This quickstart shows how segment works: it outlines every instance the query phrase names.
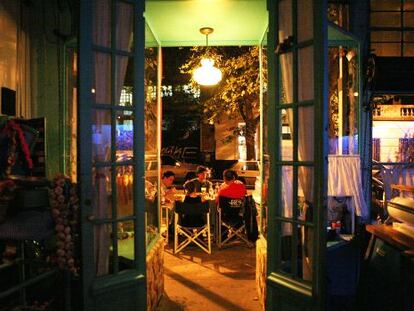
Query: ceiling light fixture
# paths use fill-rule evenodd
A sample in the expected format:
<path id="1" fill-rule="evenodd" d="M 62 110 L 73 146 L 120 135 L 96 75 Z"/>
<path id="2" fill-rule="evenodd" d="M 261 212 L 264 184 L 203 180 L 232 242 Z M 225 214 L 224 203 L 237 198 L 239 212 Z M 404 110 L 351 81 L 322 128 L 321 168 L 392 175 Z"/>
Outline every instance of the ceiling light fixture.
<path id="1" fill-rule="evenodd" d="M 198 84 L 208 86 L 214 85 L 221 81 L 222 77 L 222 73 L 218 68 L 214 67 L 214 60 L 210 57 L 209 53 L 208 42 L 208 35 L 212 33 L 214 29 L 210 27 L 204 27 L 200 29 L 200 32 L 206 36 L 206 55 L 201 60 L 201 67 L 196 68 L 193 73 L 193 78 Z"/>

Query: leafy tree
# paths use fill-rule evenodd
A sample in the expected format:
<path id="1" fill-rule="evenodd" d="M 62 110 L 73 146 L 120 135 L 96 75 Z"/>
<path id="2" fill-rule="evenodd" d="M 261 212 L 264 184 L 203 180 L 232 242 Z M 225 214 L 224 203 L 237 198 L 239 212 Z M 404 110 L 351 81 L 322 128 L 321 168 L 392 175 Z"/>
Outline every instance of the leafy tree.
<path id="1" fill-rule="evenodd" d="M 245 136 L 246 140 L 247 154 L 247 159 L 252 159 L 255 157 L 254 140 L 256 132 L 260 119 L 259 103 L 260 87 L 259 54 L 259 47 L 234 47 L 230 48 L 218 47 L 210 47 L 207 52 L 215 61 L 216 66 L 222 71 L 223 77 L 222 81 L 216 86 L 212 87 L 202 87 L 203 100 L 200 101 L 203 108 L 203 120 L 208 123 L 212 124 L 220 120 L 221 116 L 226 115 L 230 119 L 242 120 L 246 125 L 242 128 L 229 128 L 233 134 L 225 140 L 231 140 L 241 134 Z M 192 74 L 193 70 L 199 66 L 201 58 L 207 53 L 203 47 L 195 47 L 186 63 L 181 66 L 181 72 Z"/>

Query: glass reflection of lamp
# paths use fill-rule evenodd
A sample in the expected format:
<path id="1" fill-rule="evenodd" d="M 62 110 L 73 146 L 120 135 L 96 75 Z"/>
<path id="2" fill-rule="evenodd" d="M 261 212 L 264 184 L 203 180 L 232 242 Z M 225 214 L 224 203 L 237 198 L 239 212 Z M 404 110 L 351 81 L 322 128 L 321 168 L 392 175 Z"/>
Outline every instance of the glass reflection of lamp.
<path id="1" fill-rule="evenodd" d="M 209 86 L 214 85 L 221 81 L 222 77 L 222 73 L 218 68 L 214 67 L 214 60 L 209 57 L 208 50 L 208 35 L 213 32 L 213 28 L 208 27 L 204 27 L 199 30 L 202 34 L 206 35 L 206 44 L 207 52 L 205 56 L 201 61 L 201 67 L 196 68 L 193 73 L 193 78 L 198 84 L 203 85 Z"/>

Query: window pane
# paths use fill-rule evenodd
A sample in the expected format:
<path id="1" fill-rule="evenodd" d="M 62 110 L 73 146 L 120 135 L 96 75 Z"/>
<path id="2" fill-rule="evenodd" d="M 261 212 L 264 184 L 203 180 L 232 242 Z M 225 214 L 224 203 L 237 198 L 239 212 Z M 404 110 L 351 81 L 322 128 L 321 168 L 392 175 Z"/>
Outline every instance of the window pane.
<path id="1" fill-rule="evenodd" d="M 94 228 L 95 239 L 94 240 L 94 253 L 96 268 L 96 275 L 100 276 L 108 274 L 112 272 L 112 270 L 109 263 L 110 259 L 110 255 L 112 248 L 112 224 L 103 224 L 101 225 L 95 225 Z"/>
<path id="2" fill-rule="evenodd" d="M 414 10 L 414 0 L 404 0 L 403 3 L 404 1 L 403 8 L 405 10 Z"/>
<path id="3" fill-rule="evenodd" d="M 293 55 L 291 52 L 280 55 L 279 59 L 280 61 L 281 72 L 282 84 L 282 88 L 280 96 L 280 99 L 279 99 L 282 104 L 291 103 L 293 102 L 293 70 L 292 63 L 293 59 Z"/>
<path id="4" fill-rule="evenodd" d="M 371 41 L 380 42 L 400 42 L 401 40 L 401 32 L 399 31 L 372 31 L 371 34 Z"/>
<path id="5" fill-rule="evenodd" d="M 414 42 L 414 31 L 405 31 L 404 34 L 404 41 L 407 42 Z"/>
<path id="6" fill-rule="evenodd" d="M 133 106 L 133 83 L 134 85 L 132 70 L 132 63 L 133 65 L 132 59 L 124 56 L 116 56 L 116 66 L 115 71 L 116 75 L 115 84 L 115 104 L 122 106 Z"/>
<path id="7" fill-rule="evenodd" d="M 301 238 L 299 244 L 299 250 L 301 253 L 302 261 L 299 267 L 299 271 L 298 276 L 305 281 L 312 282 L 313 272 L 313 256 L 314 234 L 314 229 L 310 227 L 306 226 L 300 226 Z"/>
<path id="8" fill-rule="evenodd" d="M 145 245 L 149 245 L 150 242 L 155 239 L 157 234 L 158 234 L 158 223 L 159 225 L 158 216 L 158 199 L 156 195 L 156 190 L 152 189 L 154 190 L 149 190 L 149 192 L 152 192 L 152 196 L 150 198 L 149 196 L 145 198 L 145 208 L 146 226 L 147 224 L 146 231 L 146 240 L 147 244 Z M 146 187 L 145 191 L 147 192 L 147 184 Z"/>
<path id="9" fill-rule="evenodd" d="M 313 2 L 310 0 L 298 0 L 297 6 L 297 17 L 299 22 L 297 23 L 298 31 L 298 41 L 299 43 L 313 38 Z"/>
<path id="10" fill-rule="evenodd" d="M 121 217 L 130 216 L 134 214 L 133 205 L 133 166 L 121 166 L 116 168 L 117 175 L 116 176 L 117 203 L 117 214 L 118 218 Z"/>
<path id="11" fill-rule="evenodd" d="M 312 46 L 300 49 L 299 48 L 298 63 L 298 93 L 299 91 L 298 97 L 299 101 L 310 100 L 314 99 L 314 73 L 313 62 L 314 64 L 313 55 L 314 55 Z"/>
<path id="12" fill-rule="evenodd" d="M 371 12 L 371 26 L 382 27 L 399 27 L 401 26 L 400 13 L 387 12 L 383 12 L 377 13 Z"/>
<path id="13" fill-rule="evenodd" d="M 132 47 L 133 29 L 133 5 L 128 3 L 118 1 L 116 5 L 117 14 L 116 35 L 116 48 L 120 50 L 127 51 L 131 51 Z"/>
<path id="14" fill-rule="evenodd" d="M 157 154 L 157 144 L 159 132 L 158 118 L 160 117 L 158 114 L 157 87 L 158 56 L 158 48 L 146 47 L 145 50 L 145 144 L 146 142 L 145 148 L 146 152 L 149 152 L 153 154 Z"/>
<path id="15" fill-rule="evenodd" d="M 282 133 L 281 140 L 281 152 L 280 159 L 283 161 L 293 161 L 293 146 L 292 142 L 293 136 L 293 109 L 289 108 L 290 109 L 281 109 L 280 112 L 281 123 L 282 129 L 281 128 Z"/>
<path id="16" fill-rule="evenodd" d="M 404 27 L 414 27 L 414 12 L 405 12 L 404 14 L 403 12 L 403 17 Z"/>
<path id="17" fill-rule="evenodd" d="M 298 157 L 299 161 L 313 161 L 314 157 L 314 142 L 315 144 L 314 135 L 314 109 L 313 105 L 308 107 L 299 107 L 298 110 Z"/>
<path id="18" fill-rule="evenodd" d="M 404 55 L 402 55 L 406 57 L 410 56 L 410 57 L 414 56 L 414 43 L 405 43 L 404 46 Z"/>
<path id="19" fill-rule="evenodd" d="M 276 244 L 279 249 L 280 257 L 277 261 L 278 261 L 278 270 L 287 274 L 292 274 L 292 235 L 293 227 L 291 223 L 282 222 L 277 224 L 280 228 L 281 232 L 279 243 Z M 293 258 L 294 263 L 297 263 L 297 258 Z"/>
<path id="20" fill-rule="evenodd" d="M 93 168 L 92 175 L 93 197 L 92 205 L 93 211 L 93 215 L 95 219 L 108 219 L 112 218 L 112 197 L 111 174 L 111 168 L 107 167 L 101 168 Z"/>
<path id="21" fill-rule="evenodd" d="M 313 222 L 312 208 L 313 196 L 313 189 L 314 171 L 313 167 L 305 166 L 300 166 L 298 169 L 298 191 L 297 196 L 298 200 L 298 210 L 299 208 L 298 218 L 304 221 Z"/>
<path id="22" fill-rule="evenodd" d="M 94 53 L 94 86 L 91 91 L 94 97 L 96 103 L 101 104 L 111 104 L 112 96 L 112 89 L 111 59 L 111 55 L 106 53 Z"/>
<path id="23" fill-rule="evenodd" d="M 92 110 L 92 161 L 97 162 L 105 162 L 111 160 L 111 114 L 110 110 Z"/>
<path id="24" fill-rule="evenodd" d="M 371 10 L 374 11 L 382 11 L 380 10 L 389 11 L 400 11 L 401 9 L 401 1 L 399 0 L 371 0 Z"/>
<path id="25" fill-rule="evenodd" d="M 397 43 L 372 43 L 371 45 L 371 49 L 373 49 L 376 55 L 379 56 L 397 56 L 395 57 L 401 56 L 401 44 Z"/>
<path id="26" fill-rule="evenodd" d="M 133 141 L 134 137 L 133 128 L 133 118 L 132 111 L 123 111 L 116 111 L 116 131 L 115 135 L 116 149 L 116 161 L 124 161 L 132 159 L 133 155 Z"/>
<path id="27" fill-rule="evenodd" d="M 287 38 L 288 37 L 293 35 L 292 24 L 292 1 L 290 0 L 281 0 L 279 3 L 279 41 L 281 42 Z"/>
<path id="28" fill-rule="evenodd" d="M 93 20 L 93 33 L 92 35 L 94 44 L 106 47 L 111 47 L 111 2 L 110 0 L 93 0 L 93 13 L 94 11 Z"/>
<path id="29" fill-rule="evenodd" d="M 118 255 L 120 260 L 120 264 L 118 268 L 118 271 L 124 270 L 132 267 L 132 264 L 135 257 L 134 240 L 134 221 L 128 221 L 119 223 L 118 228 L 118 240 L 117 238 L 118 246 Z"/>
<path id="30" fill-rule="evenodd" d="M 292 218 L 293 214 L 293 166 L 282 166 L 282 178 L 281 183 L 282 193 L 280 215 L 287 218 Z"/>

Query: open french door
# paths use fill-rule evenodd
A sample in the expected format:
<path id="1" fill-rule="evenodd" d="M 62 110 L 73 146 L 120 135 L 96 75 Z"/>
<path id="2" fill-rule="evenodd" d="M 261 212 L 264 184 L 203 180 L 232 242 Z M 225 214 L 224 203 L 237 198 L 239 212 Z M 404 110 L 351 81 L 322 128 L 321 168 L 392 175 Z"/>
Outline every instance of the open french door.
<path id="1" fill-rule="evenodd" d="M 145 2 L 141 0 L 94 0 L 92 1 L 80 1 L 79 40 L 79 80 L 78 117 L 79 121 L 78 134 L 79 139 L 78 154 L 78 180 L 80 187 L 81 209 L 83 310 L 146 310 L 145 260 L 146 256 L 145 233 L 144 180 L 144 102 L 144 38 L 145 24 L 143 15 Z M 121 120 L 129 119 L 132 129 L 131 152 L 128 157 L 118 157 L 119 146 L 117 132 Z M 133 177 L 132 191 L 125 197 L 116 179 L 126 172 Z M 127 80 L 132 86 L 132 104 L 125 105 L 120 96 Z M 129 244 L 118 238 L 119 232 L 133 232 L 133 238 L 128 240 Z M 132 74 L 127 76 L 127 66 Z"/>
<path id="2" fill-rule="evenodd" d="M 327 162 L 326 158 L 327 90 L 327 40 L 326 1 L 312 0 L 268 0 L 269 20 L 268 50 L 269 70 L 269 113 L 268 126 L 270 162 L 269 197 L 267 289 L 266 310 L 323 310 L 325 297 L 324 272 L 325 229 L 324 224 L 326 189 L 326 174 Z"/>

